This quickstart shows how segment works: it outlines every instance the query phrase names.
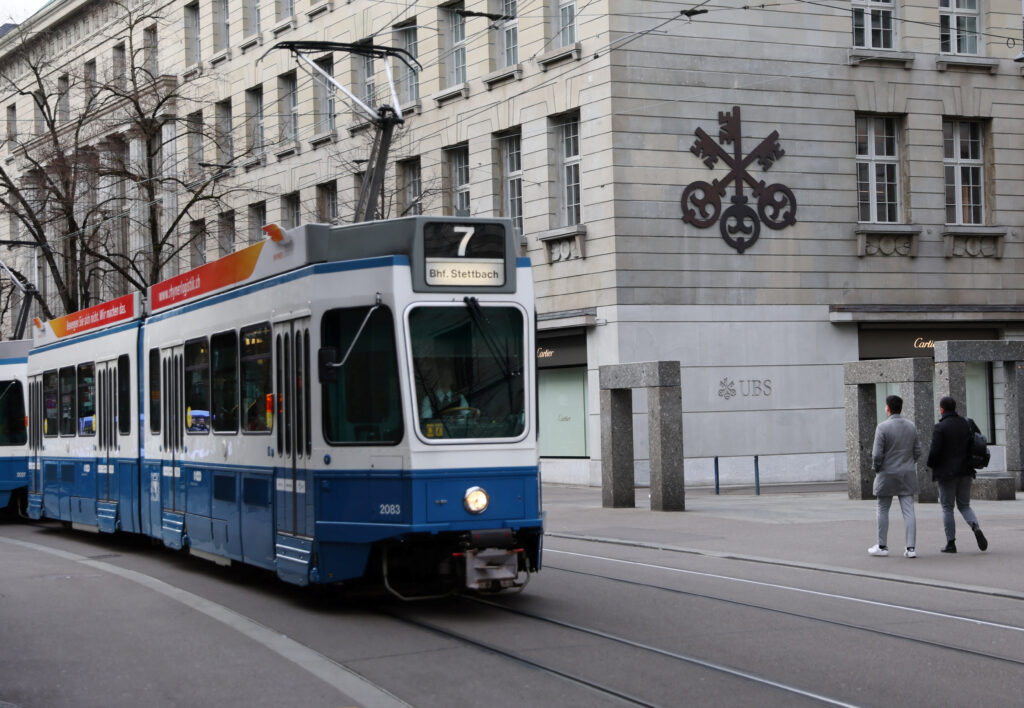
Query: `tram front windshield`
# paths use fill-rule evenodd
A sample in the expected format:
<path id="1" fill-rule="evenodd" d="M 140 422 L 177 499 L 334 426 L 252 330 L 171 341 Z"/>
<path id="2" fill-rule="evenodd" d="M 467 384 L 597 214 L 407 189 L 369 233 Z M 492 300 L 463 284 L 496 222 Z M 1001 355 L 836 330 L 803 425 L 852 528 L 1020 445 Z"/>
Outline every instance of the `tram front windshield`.
<path id="1" fill-rule="evenodd" d="M 472 297 L 460 306 L 420 306 L 410 312 L 409 321 L 417 412 L 421 434 L 428 439 L 514 438 L 521 435 L 525 427 L 524 364 L 524 316 L 518 308 L 507 306 L 482 306 Z"/>

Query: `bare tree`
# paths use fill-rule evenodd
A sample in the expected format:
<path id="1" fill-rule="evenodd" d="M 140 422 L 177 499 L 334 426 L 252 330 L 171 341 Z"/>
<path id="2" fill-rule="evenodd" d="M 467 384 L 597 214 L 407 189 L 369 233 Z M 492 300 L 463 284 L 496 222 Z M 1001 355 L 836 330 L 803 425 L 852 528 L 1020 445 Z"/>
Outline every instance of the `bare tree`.
<path id="1" fill-rule="evenodd" d="M 14 142 L 14 165 L 0 163 L 0 211 L 10 216 L 21 240 L 35 244 L 59 303 L 36 295 L 44 317 L 85 308 L 96 299 L 147 287 L 162 278 L 166 267 L 203 232 L 186 226 L 208 214 L 226 210 L 233 194 L 254 191 L 230 178 L 233 167 L 250 157 L 251 149 L 234 149 L 229 110 L 225 125 L 211 119 L 209 99 L 199 95 L 198 81 L 181 83 L 176 75 L 160 73 L 156 37 L 174 4 L 166 1 L 155 4 L 126 2 L 112 5 L 117 19 L 107 25 L 99 45 L 111 50 L 111 60 L 98 67 L 94 60 L 74 68 L 57 56 L 47 34 L 15 29 L 17 47 L 6 59 L 23 71 L 0 71 L 0 93 L 30 97 L 34 112 L 31 131 L 6 136 Z M 36 278 L 17 272 L 24 283 Z"/>

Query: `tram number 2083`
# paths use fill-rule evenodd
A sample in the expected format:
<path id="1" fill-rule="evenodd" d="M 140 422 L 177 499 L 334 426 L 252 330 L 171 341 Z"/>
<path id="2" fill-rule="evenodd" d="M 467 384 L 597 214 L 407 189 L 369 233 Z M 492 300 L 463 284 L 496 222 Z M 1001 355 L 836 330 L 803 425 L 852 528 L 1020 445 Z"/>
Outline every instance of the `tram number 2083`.
<path id="1" fill-rule="evenodd" d="M 379 504 L 379 514 L 383 516 L 400 515 L 401 513 L 401 504 Z"/>

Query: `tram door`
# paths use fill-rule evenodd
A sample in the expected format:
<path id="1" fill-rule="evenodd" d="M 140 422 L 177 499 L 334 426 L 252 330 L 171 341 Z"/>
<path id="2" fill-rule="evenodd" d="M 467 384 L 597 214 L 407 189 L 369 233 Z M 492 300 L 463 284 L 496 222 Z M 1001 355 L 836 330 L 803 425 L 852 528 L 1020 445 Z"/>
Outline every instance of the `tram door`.
<path id="1" fill-rule="evenodd" d="M 161 439 L 163 455 L 158 494 L 150 494 L 151 512 L 156 511 L 154 521 L 159 521 L 165 543 L 173 547 L 180 545 L 183 530 L 184 506 L 184 481 L 181 474 L 181 459 L 184 443 L 184 416 L 183 391 L 184 369 L 184 345 L 177 345 L 161 350 L 161 412 L 162 416 Z"/>
<path id="2" fill-rule="evenodd" d="M 116 524 L 116 502 L 119 498 L 116 463 L 117 451 L 117 411 L 118 371 L 116 359 L 96 362 L 96 373 L 97 405 L 93 408 L 96 419 L 96 441 L 97 445 L 96 458 L 97 471 L 96 478 L 99 522 L 101 526 L 110 526 L 102 530 L 113 531 Z"/>
<path id="3" fill-rule="evenodd" d="M 275 426 L 278 465 L 275 486 L 275 506 L 277 510 L 277 532 L 298 536 L 311 536 L 312 519 L 308 517 L 307 490 L 309 486 L 309 462 L 312 452 L 311 408 L 310 389 L 312 378 L 310 372 L 310 317 L 304 317 L 274 324 L 274 356 L 278 419 Z"/>

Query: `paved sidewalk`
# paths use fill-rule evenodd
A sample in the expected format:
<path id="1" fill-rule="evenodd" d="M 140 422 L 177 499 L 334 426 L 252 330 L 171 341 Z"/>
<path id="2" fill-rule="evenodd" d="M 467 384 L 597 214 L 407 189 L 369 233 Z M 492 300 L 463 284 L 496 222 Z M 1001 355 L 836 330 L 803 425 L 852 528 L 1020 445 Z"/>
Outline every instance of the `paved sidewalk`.
<path id="1" fill-rule="evenodd" d="M 544 485 L 543 496 L 549 545 L 561 538 L 588 537 L 708 554 L 745 557 L 832 569 L 863 575 L 881 575 L 913 578 L 931 584 L 964 586 L 1024 598 L 1024 494 L 1019 493 L 1016 501 L 971 501 L 989 542 L 988 552 L 980 552 L 968 526 L 956 511 L 958 554 L 952 555 L 938 552 L 945 543 L 939 504 L 917 504 L 917 559 L 903 558 L 904 541 L 902 515 L 896 502 L 890 512 L 889 538 L 890 558 L 869 557 L 866 550 L 876 542 L 876 501 L 848 499 L 845 483 L 838 485 L 794 485 L 781 489 L 762 486 L 760 497 L 752 489 L 728 490 L 718 497 L 709 489 L 686 489 L 686 512 L 656 512 L 649 509 L 648 488 L 637 488 L 637 506 L 633 509 L 602 509 L 600 488 Z"/>

